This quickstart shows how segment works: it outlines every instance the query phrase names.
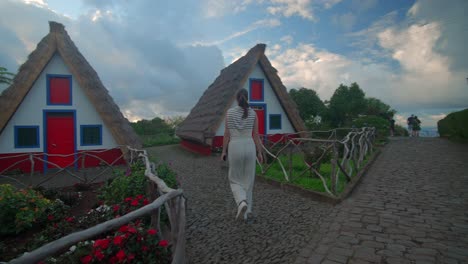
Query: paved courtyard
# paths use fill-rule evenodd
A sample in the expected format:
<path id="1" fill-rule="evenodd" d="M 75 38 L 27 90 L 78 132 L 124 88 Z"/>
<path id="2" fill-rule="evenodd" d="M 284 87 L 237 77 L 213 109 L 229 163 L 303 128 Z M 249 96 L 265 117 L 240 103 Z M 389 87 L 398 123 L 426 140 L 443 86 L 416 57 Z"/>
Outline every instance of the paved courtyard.
<path id="1" fill-rule="evenodd" d="M 179 179 L 188 199 L 187 252 L 191 263 L 411 263 L 468 263 L 468 147 L 436 138 L 395 138 L 389 143 L 349 198 L 335 207 L 280 190 L 267 184 L 257 182 L 254 191 L 254 210 L 257 220 L 250 225 L 234 221 L 235 205 L 228 185 L 227 170 L 215 156 L 201 157 L 189 153 L 177 146 L 168 146 L 149 149 L 150 154 L 169 163 L 179 175 Z"/>

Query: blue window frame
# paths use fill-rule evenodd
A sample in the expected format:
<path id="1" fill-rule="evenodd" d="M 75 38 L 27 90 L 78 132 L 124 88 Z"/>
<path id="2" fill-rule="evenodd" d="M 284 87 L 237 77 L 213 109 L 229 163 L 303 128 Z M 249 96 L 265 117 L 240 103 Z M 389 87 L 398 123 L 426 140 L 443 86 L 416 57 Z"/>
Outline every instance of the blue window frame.
<path id="1" fill-rule="evenodd" d="M 48 74 L 46 75 L 47 99 L 47 105 L 72 105 L 72 75 L 49 74 Z M 56 78 L 61 79 L 68 79 L 69 84 L 69 88 L 68 94 L 62 94 L 55 98 L 52 96 L 51 87 L 51 80 Z M 54 100 L 58 100 L 61 102 L 54 102 Z"/>
<path id="2" fill-rule="evenodd" d="M 264 80 L 262 79 L 249 78 L 249 101 L 254 102 L 263 102 L 264 100 Z"/>
<path id="3" fill-rule="evenodd" d="M 91 146 L 102 145 L 102 125 L 81 125 L 80 128 L 81 135 L 80 136 L 80 145 L 83 146 Z"/>
<path id="4" fill-rule="evenodd" d="M 15 148 L 38 148 L 40 147 L 39 138 L 39 126 L 14 126 L 14 140 Z"/>
<path id="5" fill-rule="evenodd" d="M 277 130 L 282 129 L 282 119 L 281 114 L 269 114 L 269 129 L 272 130 Z"/>

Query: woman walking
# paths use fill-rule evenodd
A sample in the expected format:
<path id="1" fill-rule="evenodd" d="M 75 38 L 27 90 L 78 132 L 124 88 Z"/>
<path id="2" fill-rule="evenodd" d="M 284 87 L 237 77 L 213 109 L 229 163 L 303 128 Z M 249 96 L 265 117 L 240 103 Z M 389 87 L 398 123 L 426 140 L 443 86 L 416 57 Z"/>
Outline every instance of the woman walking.
<path id="1" fill-rule="evenodd" d="M 256 155 L 261 163 L 262 161 L 262 145 L 259 136 L 257 119 L 255 111 L 248 106 L 248 93 L 246 89 L 242 89 L 237 92 L 236 97 L 239 106 L 232 107 L 227 111 L 223 144 L 223 150 L 220 159 L 225 160 L 227 154 L 229 163 L 229 180 L 232 192 L 236 203 L 238 207 L 236 219 L 243 214 L 244 221 L 251 217 L 252 207 L 252 194 L 255 176 Z"/>

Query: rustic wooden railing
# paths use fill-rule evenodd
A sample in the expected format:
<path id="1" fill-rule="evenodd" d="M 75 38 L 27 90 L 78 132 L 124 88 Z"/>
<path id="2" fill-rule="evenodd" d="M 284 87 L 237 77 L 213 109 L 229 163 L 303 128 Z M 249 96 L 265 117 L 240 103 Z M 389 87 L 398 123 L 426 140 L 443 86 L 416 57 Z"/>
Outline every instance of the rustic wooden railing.
<path id="1" fill-rule="evenodd" d="M 340 175 L 344 175 L 348 183 L 351 179 L 353 174 L 357 173 L 362 167 L 368 153 L 372 153 L 374 148 L 373 143 L 376 136 L 376 129 L 372 127 L 357 128 L 342 128 L 325 131 L 305 131 L 297 133 L 284 135 L 278 139 L 277 137 L 274 142 L 265 137 L 263 149 L 265 154 L 264 160 L 264 164 L 258 163 L 261 169 L 261 172 L 264 176 L 274 164 L 278 163 L 282 171 L 286 181 L 290 182 L 294 176 L 302 176 L 309 171 L 311 175 L 318 177 L 321 181 L 326 192 L 333 197 L 337 197 L 339 180 Z M 301 156 L 306 168 L 300 172 L 295 172 L 293 168 L 293 155 L 297 155 Z M 327 184 L 326 177 L 320 173 L 320 168 L 322 164 L 329 161 L 331 165 L 330 182 L 330 186 Z M 280 158 L 282 156 L 287 157 L 287 162 L 282 162 Z"/>
<path id="2" fill-rule="evenodd" d="M 98 156 L 100 155 L 98 154 L 117 149 L 121 149 L 122 146 L 118 146 L 114 148 L 101 150 L 86 150 L 74 153 L 64 155 L 60 154 L 36 153 L 24 153 L 12 156 L 0 157 L 0 162 L 10 159 L 20 159 L 11 164 L 0 172 L 0 178 L 4 178 L 14 182 L 23 187 L 38 187 L 51 180 L 62 173 L 65 173 L 81 182 L 86 184 L 95 182 L 100 176 L 113 170 L 115 165 L 124 158 L 124 153 L 122 152 L 110 162 Z M 24 163 L 29 163 L 30 165 L 29 180 L 21 181 L 14 177 L 7 175 L 10 172 L 17 166 Z M 100 162 L 100 171 L 93 170 L 94 177 L 90 178 L 88 177 L 85 166 L 87 158 L 92 158 Z M 41 173 L 36 164 L 38 162 L 43 166 L 47 166 L 49 171 L 53 171 L 42 180 L 33 184 L 33 177 Z M 61 166 L 48 160 L 52 157 L 66 158 L 73 157 L 73 161 L 63 166 Z M 81 170 L 85 172 L 80 174 Z M 124 148 L 128 148 L 125 145 Z"/>
<path id="3" fill-rule="evenodd" d="M 36 263 L 44 259 L 67 249 L 71 246 L 77 243 L 97 236 L 115 229 L 145 215 L 151 214 L 151 226 L 157 230 L 161 230 L 160 216 L 161 212 L 160 207 L 164 205 L 169 218 L 170 230 L 166 235 L 162 232 L 158 232 L 160 238 L 168 240 L 172 246 L 172 263 L 177 264 L 182 263 L 186 263 L 185 244 L 185 233 L 186 217 L 185 212 L 186 200 L 181 189 L 176 190 L 168 187 L 164 181 L 158 177 L 155 164 L 150 162 L 146 150 L 139 150 L 128 147 L 132 162 L 142 159 L 145 165 L 145 175 L 149 180 L 149 185 L 148 187 L 152 202 L 145 206 L 118 218 L 110 220 L 87 229 L 73 233 L 45 245 L 31 252 L 24 253 L 23 255 L 9 262 L 10 264 L 23 263 Z"/>

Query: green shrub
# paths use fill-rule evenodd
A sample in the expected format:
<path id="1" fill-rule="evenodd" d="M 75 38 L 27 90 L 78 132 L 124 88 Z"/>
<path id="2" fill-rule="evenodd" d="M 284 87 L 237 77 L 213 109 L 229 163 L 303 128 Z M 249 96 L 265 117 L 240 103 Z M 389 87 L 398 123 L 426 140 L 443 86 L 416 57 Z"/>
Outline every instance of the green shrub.
<path id="1" fill-rule="evenodd" d="M 166 183 L 168 187 L 175 189 L 179 188 L 178 187 L 178 183 L 177 181 L 175 172 L 170 168 L 170 166 L 164 163 L 161 163 L 157 168 L 156 170 L 158 174 L 158 177 L 162 179 Z"/>
<path id="2" fill-rule="evenodd" d="M 12 234 L 21 232 L 31 228 L 36 225 L 45 221 L 46 210 L 53 204 L 51 201 L 45 198 L 39 193 L 31 189 L 16 190 L 11 184 L 4 184 L 0 186 L 0 234 Z"/>
<path id="3" fill-rule="evenodd" d="M 118 203 L 128 197 L 133 197 L 137 195 L 146 193 L 146 188 L 148 179 L 144 174 L 145 170 L 144 166 L 140 163 L 133 166 L 125 172 L 121 171 L 117 172 L 118 176 L 113 179 L 112 181 L 101 188 L 101 193 L 98 197 L 106 203 L 111 204 Z"/>
<path id="4" fill-rule="evenodd" d="M 468 142 L 468 109 L 460 111 L 451 113 L 443 119 L 438 121 L 438 131 L 440 136 L 448 138 L 455 141 L 464 142 Z"/>
<path id="5" fill-rule="evenodd" d="M 400 125 L 395 125 L 395 129 L 394 136 L 407 136 L 405 137 L 409 136 L 409 134 L 407 129 Z"/>
<path id="6" fill-rule="evenodd" d="M 156 134 L 154 135 L 144 135 L 140 136 L 143 142 L 143 147 L 148 147 L 164 145 L 176 144 L 180 142 L 180 139 L 170 134 Z"/>
<path id="7" fill-rule="evenodd" d="M 390 127 L 390 125 L 389 121 L 381 117 L 377 116 L 369 115 L 370 116 L 365 116 L 357 118 L 358 119 L 353 120 L 353 124 L 354 126 L 359 128 L 364 127 L 375 127 L 377 131 L 377 138 L 378 140 L 382 140 L 388 137 L 390 133 L 389 131 Z"/>

